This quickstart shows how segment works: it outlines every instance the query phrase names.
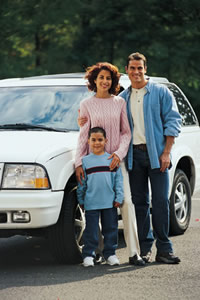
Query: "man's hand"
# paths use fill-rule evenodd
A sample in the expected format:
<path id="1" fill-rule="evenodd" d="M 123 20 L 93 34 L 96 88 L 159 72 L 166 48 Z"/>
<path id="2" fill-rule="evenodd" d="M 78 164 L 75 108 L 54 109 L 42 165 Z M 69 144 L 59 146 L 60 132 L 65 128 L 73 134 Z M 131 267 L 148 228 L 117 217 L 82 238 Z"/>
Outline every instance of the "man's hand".
<path id="1" fill-rule="evenodd" d="M 114 153 L 112 154 L 108 157 L 108 159 L 112 159 L 112 161 L 110 165 L 110 169 L 111 171 L 117 167 L 121 166 L 120 165 L 120 158 Z"/>
<path id="2" fill-rule="evenodd" d="M 78 182 L 82 185 L 82 183 L 81 179 L 85 179 L 84 174 L 84 172 L 82 166 L 78 166 L 80 167 L 77 167 L 75 171 L 76 173 L 76 178 Z"/>
<path id="3" fill-rule="evenodd" d="M 160 157 L 160 171 L 163 172 L 168 168 L 170 167 L 171 163 L 170 158 L 170 154 L 172 147 L 173 146 L 175 137 L 173 136 L 166 136 L 166 142 L 164 150 L 161 156 Z"/>
<path id="4" fill-rule="evenodd" d="M 78 111 L 78 117 L 77 122 L 80 128 L 81 127 L 88 121 L 88 118 L 86 117 L 80 117 L 80 108 Z"/>
<path id="5" fill-rule="evenodd" d="M 114 201 L 113 206 L 116 208 L 118 208 L 122 205 L 118 202 Z"/>
<path id="6" fill-rule="evenodd" d="M 168 152 L 163 152 L 161 156 L 160 157 L 160 164 L 161 168 L 160 166 L 160 171 L 163 172 L 168 168 L 169 168 L 171 160 L 170 162 L 170 153 Z"/>

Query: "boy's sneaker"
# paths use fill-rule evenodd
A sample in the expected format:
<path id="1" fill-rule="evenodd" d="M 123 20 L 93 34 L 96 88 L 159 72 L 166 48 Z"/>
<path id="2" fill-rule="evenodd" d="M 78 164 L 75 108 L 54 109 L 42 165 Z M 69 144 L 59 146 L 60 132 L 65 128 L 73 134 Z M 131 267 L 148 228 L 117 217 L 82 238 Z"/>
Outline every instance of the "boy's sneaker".
<path id="1" fill-rule="evenodd" d="M 83 261 L 83 266 L 86 267 L 93 267 L 94 265 L 94 258 L 92 257 L 85 257 Z"/>
<path id="2" fill-rule="evenodd" d="M 162 253 L 157 253 L 156 257 L 156 261 L 159 262 L 169 264 L 178 264 L 181 260 L 180 261 L 179 257 L 176 256 L 172 253 L 168 252 L 164 252 Z"/>
<path id="3" fill-rule="evenodd" d="M 116 255 L 111 255 L 111 257 L 110 255 L 106 261 L 107 264 L 112 265 L 119 265 L 120 264 L 119 260 Z"/>

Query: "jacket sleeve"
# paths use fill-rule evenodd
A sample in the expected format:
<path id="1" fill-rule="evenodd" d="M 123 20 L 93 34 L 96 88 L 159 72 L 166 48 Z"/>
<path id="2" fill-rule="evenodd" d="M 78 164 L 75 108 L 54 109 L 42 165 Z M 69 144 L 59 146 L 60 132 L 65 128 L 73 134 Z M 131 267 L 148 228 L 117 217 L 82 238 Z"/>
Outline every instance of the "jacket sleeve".
<path id="1" fill-rule="evenodd" d="M 116 172 L 115 176 L 114 185 L 115 197 L 115 201 L 118 202 L 122 204 L 124 198 L 123 181 L 123 177 L 122 172 L 120 167 L 119 167 Z"/>
<path id="2" fill-rule="evenodd" d="M 82 165 L 82 158 L 86 155 L 88 154 L 88 134 L 90 127 L 90 116 L 84 101 L 80 103 L 80 116 L 83 117 L 87 117 L 88 120 L 80 129 L 78 141 L 76 153 L 75 160 L 75 168 Z"/>
<path id="3" fill-rule="evenodd" d="M 79 182 L 78 184 L 77 189 L 77 199 L 80 205 L 84 205 L 84 201 L 87 188 L 87 177 L 84 166 L 83 167 L 85 179 L 83 180 L 82 178 L 82 182 L 83 184 L 82 186 Z"/>
<path id="4" fill-rule="evenodd" d="M 161 114 L 163 122 L 164 134 L 166 136 L 172 136 L 177 137 L 179 134 L 181 130 L 181 126 L 182 122 L 180 114 L 179 114 L 177 106 L 176 101 L 171 91 L 170 91 L 166 88 L 163 89 L 162 101 L 163 105 L 161 107 Z"/>
<path id="5" fill-rule="evenodd" d="M 124 157 L 125 157 L 128 151 L 129 146 L 131 139 L 131 132 L 127 115 L 126 103 L 124 99 L 123 98 L 122 112 L 121 110 L 120 121 L 120 141 L 119 148 L 115 152 L 122 161 Z"/>

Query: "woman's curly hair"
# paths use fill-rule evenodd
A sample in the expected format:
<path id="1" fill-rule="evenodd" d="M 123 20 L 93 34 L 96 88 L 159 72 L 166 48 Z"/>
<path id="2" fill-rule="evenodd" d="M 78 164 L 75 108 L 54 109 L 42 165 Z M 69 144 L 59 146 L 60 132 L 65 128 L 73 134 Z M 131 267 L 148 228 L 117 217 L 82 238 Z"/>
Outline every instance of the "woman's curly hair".
<path id="1" fill-rule="evenodd" d="M 120 74 L 117 67 L 109 63 L 105 62 L 100 62 L 87 68 L 86 71 L 85 79 L 89 80 L 88 81 L 88 89 L 92 91 L 97 92 L 97 90 L 95 82 L 100 71 L 105 70 L 109 71 L 111 73 L 112 83 L 110 90 L 109 88 L 109 93 L 112 94 L 116 95 L 119 92 L 120 88 L 119 82 Z"/>

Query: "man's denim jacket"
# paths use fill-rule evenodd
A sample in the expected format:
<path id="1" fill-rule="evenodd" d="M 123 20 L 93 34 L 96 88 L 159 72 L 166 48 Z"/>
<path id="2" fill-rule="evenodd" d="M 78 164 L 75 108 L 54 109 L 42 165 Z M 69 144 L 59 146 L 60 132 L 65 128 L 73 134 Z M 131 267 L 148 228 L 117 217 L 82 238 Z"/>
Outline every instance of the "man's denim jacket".
<path id="1" fill-rule="evenodd" d="M 177 107 L 176 102 L 172 93 L 164 85 L 153 83 L 149 80 L 146 86 L 147 91 L 144 97 L 143 105 L 145 130 L 146 142 L 151 165 L 152 169 L 156 168 L 160 168 L 159 158 L 163 152 L 165 145 L 166 136 L 172 136 L 177 137 L 181 129 L 181 117 L 178 111 Z M 131 91 L 131 86 L 120 93 L 120 96 L 126 100 L 127 104 L 127 113 L 130 126 L 132 134 L 132 138 L 129 147 L 128 153 L 126 158 L 128 170 L 131 170 L 133 166 L 133 134 L 134 126 L 132 118 L 130 101 Z"/>

